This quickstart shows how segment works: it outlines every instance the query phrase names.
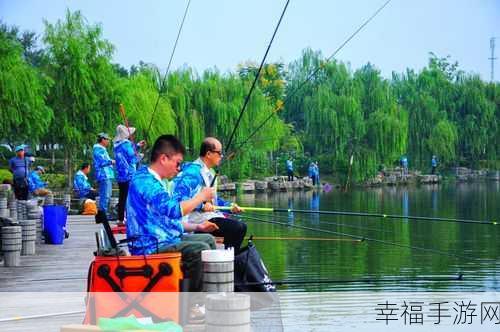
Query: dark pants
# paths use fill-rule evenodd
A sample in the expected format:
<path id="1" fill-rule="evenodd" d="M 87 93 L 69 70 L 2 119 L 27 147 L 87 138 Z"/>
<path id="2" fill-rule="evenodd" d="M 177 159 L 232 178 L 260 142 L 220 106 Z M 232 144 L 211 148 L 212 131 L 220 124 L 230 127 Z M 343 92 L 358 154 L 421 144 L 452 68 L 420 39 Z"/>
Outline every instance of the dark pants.
<path id="1" fill-rule="evenodd" d="M 26 179 L 19 179 L 17 180 L 15 179 L 13 184 L 15 197 L 18 200 L 27 200 L 28 198 L 29 190 Z"/>
<path id="2" fill-rule="evenodd" d="M 214 238 L 209 234 L 184 234 L 181 239 L 181 242 L 175 245 L 159 248 L 159 252 L 175 252 L 180 251 L 182 255 L 182 268 L 185 278 L 190 279 L 189 291 L 193 292 L 202 291 L 203 286 L 202 281 L 202 268 L 201 251 L 205 250 L 214 249 L 216 248 Z"/>
<path id="3" fill-rule="evenodd" d="M 288 180 L 289 181 L 293 181 L 293 170 L 287 170 Z"/>
<path id="4" fill-rule="evenodd" d="M 90 200 L 95 200 L 97 196 L 97 192 L 92 190 L 90 192 L 86 194 L 83 198 L 92 199 Z"/>
<path id="5" fill-rule="evenodd" d="M 436 168 L 436 166 L 432 166 L 431 174 L 435 174 Z"/>
<path id="6" fill-rule="evenodd" d="M 316 178 L 317 180 L 316 176 L 310 176 L 310 177 L 312 181 L 314 187 L 317 183 L 316 182 Z"/>
<path id="7" fill-rule="evenodd" d="M 118 182 L 119 190 L 118 214 L 118 219 L 119 223 L 124 221 L 125 210 L 128 193 L 129 187 L 129 181 L 125 182 Z"/>
<path id="8" fill-rule="evenodd" d="M 240 248 L 246 234 L 247 228 L 246 224 L 238 220 L 227 218 L 213 218 L 208 221 L 215 223 L 219 228 L 219 229 L 211 233 L 213 236 L 220 237 L 224 237 L 224 244 L 226 248 L 233 247 L 235 251 L 236 256 L 239 252 Z"/>

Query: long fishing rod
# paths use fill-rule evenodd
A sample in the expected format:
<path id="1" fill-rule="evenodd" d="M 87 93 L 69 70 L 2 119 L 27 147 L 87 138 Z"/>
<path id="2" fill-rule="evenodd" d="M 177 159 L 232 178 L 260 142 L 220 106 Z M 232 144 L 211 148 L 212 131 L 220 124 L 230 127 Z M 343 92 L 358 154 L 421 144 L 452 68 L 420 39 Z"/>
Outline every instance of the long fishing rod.
<path id="1" fill-rule="evenodd" d="M 147 130 L 145 134 L 145 139 L 148 139 L 148 137 L 154 118 L 160 100 L 162 95 L 162 92 L 165 86 L 166 80 L 168 76 L 172 62 L 176 49 L 183 27 L 188 11 L 190 6 L 191 0 L 188 0 L 181 23 L 179 27 L 176 39 L 171 53 L 165 74 L 163 78 L 160 83 L 158 94 L 155 104 Z"/>
<path id="2" fill-rule="evenodd" d="M 262 219 L 246 215 L 244 219 L 249 219 L 254 220 L 260 222 L 274 224 L 292 228 L 302 229 L 316 232 L 321 233 L 339 235 L 361 240 L 366 241 L 377 243 L 389 246 L 392 246 L 409 249 L 422 251 L 436 254 L 453 258 L 458 259 L 470 260 L 474 258 L 448 253 L 440 250 L 416 246 L 406 245 L 383 240 L 360 236 L 347 233 L 328 230 L 312 227 L 301 226 L 293 224 Z"/>
<path id="3" fill-rule="evenodd" d="M 394 235 L 395 233 L 391 231 L 374 228 L 355 225 L 331 221 L 319 221 L 318 223 L 322 225 L 330 225 L 339 226 L 360 230 L 367 231 L 378 232 L 389 235 Z M 252 215 L 260 217 L 266 217 L 267 215 L 263 213 L 253 212 Z M 278 218 L 274 217 L 272 218 L 277 219 L 279 220 L 277 221 L 286 221 L 290 217 L 284 216 Z M 298 220 L 294 217 L 294 222 Z M 297 221 L 302 221 L 303 220 L 299 220 Z"/>
<path id="4" fill-rule="evenodd" d="M 278 22 L 275 28 L 271 39 L 267 47 L 264 57 L 263 57 L 257 72 L 253 81 L 250 89 L 246 97 L 238 118 L 236 123 L 233 129 L 228 142 L 226 146 L 226 151 L 229 151 L 232 141 L 245 111 L 253 91 L 255 87 L 268 54 L 282 20 L 289 4 L 290 0 L 287 0 L 280 17 Z"/>
<path id="5" fill-rule="evenodd" d="M 425 221 L 437 221 L 472 224 L 489 225 L 498 225 L 499 223 L 495 221 L 470 220 L 468 219 L 443 218 L 439 217 L 410 216 L 389 214 L 371 213 L 367 213 L 344 211 L 335 211 L 313 210 L 290 209 L 278 208 L 247 207 L 241 207 L 242 211 L 255 212 L 295 213 L 313 214 L 332 215 L 357 216 L 364 217 L 395 219 L 403 219 Z M 217 206 L 214 208 L 223 211 L 231 210 L 231 207 Z"/>
<path id="6" fill-rule="evenodd" d="M 363 241 L 357 239 L 341 238 L 334 238 L 312 237 L 280 237 L 260 236 L 251 236 L 244 239 L 247 240 L 257 241 L 262 240 L 268 240 L 275 241 L 273 240 L 280 241 L 284 240 L 303 241 L 338 241 L 357 242 L 361 242 Z"/>
<path id="7" fill-rule="evenodd" d="M 372 278 L 350 279 L 318 279 L 296 280 L 281 280 L 265 282 L 256 282 L 236 283 L 235 286 L 257 286 L 274 285 L 278 286 L 287 285 L 320 284 L 338 284 L 361 283 L 397 283 L 410 282 L 408 283 L 417 282 L 439 282 L 460 281 L 464 281 L 463 274 L 460 273 L 459 275 L 451 277 L 426 277 L 404 278 Z"/>
<path id="8" fill-rule="evenodd" d="M 238 148 L 245 145 L 249 141 L 277 112 L 282 109 L 284 104 L 305 85 L 317 75 L 319 71 L 325 67 L 325 63 L 327 63 L 333 59 L 337 53 L 341 50 L 371 21 L 392 1 L 388 0 L 381 6 L 366 20 L 335 50 L 331 56 L 327 58 L 325 62 L 320 64 L 316 69 L 289 94 L 288 94 L 283 103 L 277 106 L 271 113 L 268 117 L 264 119 L 250 135 L 242 142 L 238 144 Z"/>

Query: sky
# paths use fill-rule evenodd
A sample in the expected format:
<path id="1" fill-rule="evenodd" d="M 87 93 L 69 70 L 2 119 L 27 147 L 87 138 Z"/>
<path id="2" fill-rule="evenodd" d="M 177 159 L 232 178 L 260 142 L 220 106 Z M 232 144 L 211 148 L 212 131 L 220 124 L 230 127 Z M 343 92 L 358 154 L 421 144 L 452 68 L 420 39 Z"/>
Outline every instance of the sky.
<path id="1" fill-rule="evenodd" d="M 490 37 L 497 37 L 496 57 L 500 58 L 500 0 L 392 0 L 386 8 L 339 52 L 336 59 L 349 63 L 354 71 L 369 62 L 381 70 L 383 77 L 390 77 L 393 71 L 402 72 L 409 68 L 419 70 L 427 64 L 430 51 L 440 57 L 451 56 L 452 60 L 458 62 L 462 70 L 479 74 L 485 80 L 490 80 Z M 66 9 L 81 11 L 89 23 L 102 25 L 104 37 L 115 46 L 114 61 L 127 68 L 142 61 L 155 64 L 162 69 L 166 68 L 183 14 L 188 0 L 0 0 L 0 20 L 9 25 L 16 25 L 22 30 L 30 30 L 42 35 L 44 30 L 44 20 L 53 23 L 64 18 Z M 173 69 L 188 65 L 201 73 L 204 69 L 217 67 L 221 71 L 234 71 L 238 64 L 248 61 L 260 63 L 286 0 L 191 0 L 190 7 L 173 61 Z M 299 58 L 303 49 L 308 47 L 321 51 L 323 55 L 329 56 L 386 0 L 291 0 L 289 6 L 268 56 L 267 62 L 281 61 L 287 64 Z M 500 60 L 496 60 L 495 80 L 500 81 Z"/>

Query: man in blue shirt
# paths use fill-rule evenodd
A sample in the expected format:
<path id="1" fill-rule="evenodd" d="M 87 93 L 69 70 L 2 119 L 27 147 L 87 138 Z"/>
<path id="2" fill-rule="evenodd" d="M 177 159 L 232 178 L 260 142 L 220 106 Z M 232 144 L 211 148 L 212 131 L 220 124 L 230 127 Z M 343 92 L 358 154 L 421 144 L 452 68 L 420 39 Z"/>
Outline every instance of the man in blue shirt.
<path id="1" fill-rule="evenodd" d="M 213 168 L 221 163 L 222 157 L 222 143 L 213 137 L 208 137 L 201 143 L 199 158 L 193 162 L 183 165 L 182 172 L 173 180 L 173 187 L 174 193 L 184 200 L 192 198 L 204 188 L 211 187 L 216 188 L 216 182 L 212 185 L 215 175 Z M 232 206 L 231 212 L 238 213 L 242 211 L 238 205 L 227 202 L 216 196 L 213 201 L 208 201 L 198 207 L 191 213 L 185 217 L 186 221 L 193 224 L 197 224 L 207 220 L 216 224 L 219 229 L 211 233 L 212 235 L 224 238 L 224 243 L 226 248 L 234 248 L 235 254 L 238 254 L 246 233 L 247 228 L 245 223 L 235 219 L 229 218 L 224 214 L 214 210 L 214 206 Z"/>
<path id="2" fill-rule="evenodd" d="M 114 161 L 110 158 L 106 148 L 109 146 L 110 137 L 105 133 L 98 133 L 97 143 L 93 147 L 93 162 L 95 173 L 95 177 L 99 187 L 99 210 L 105 211 L 108 219 L 112 219 L 108 212 L 108 207 L 112 192 L 112 182 L 114 178 L 114 174 L 113 167 Z"/>
<path id="3" fill-rule="evenodd" d="M 29 192 L 34 195 L 37 196 L 44 196 L 49 195 L 50 191 L 46 189 L 47 185 L 47 183 L 41 180 L 40 174 L 45 172 L 44 168 L 41 166 L 37 166 L 34 171 L 30 172 L 30 174 L 28 180 Z"/>
<path id="4" fill-rule="evenodd" d="M 133 143 L 129 140 L 136 130 L 135 128 L 126 126 L 119 124 L 116 129 L 116 136 L 113 140 L 114 146 L 114 153 L 116 162 L 117 180 L 119 188 L 118 217 L 118 224 L 124 225 L 125 210 L 125 206 L 127 198 L 130 179 L 132 179 L 136 171 L 138 163 L 140 162 L 141 158 L 137 150 L 145 145 L 145 141 L 141 141 L 134 147 Z"/>
<path id="5" fill-rule="evenodd" d="M 437 167 L 438 163 L 437 158 L 435 155 L 433 155 L 431 161 L 431 174 L 435 174 Z"/>
<path id="6" fill-rule="evenodd" d="M 27 200 L 29 191 L 28 184 L 28 180 L 29 170 L 31 163 L 25 156 L 25 151 L 26 145 L 23 144 L 15 147 L 16 156 L 9 160 L 9 169 L 13 174 L 13 180 L 14 192 L 16 199 L 21 200 Z"/>
<path id="7" fill-rule="evenodd" d="M 75 174 L 73 184 L 76 196 L 81 199 L 86 199 L 86 198 L 90 199 L 95 200 L 97 193 L 95 189 L 91 186 L 88 180 L 88 176 L 91 168 L 89 163 L 83 163 L 79 171 Z"/>
<path id="8" fill-rule="evenodd" d="M 293 181 L 293 175 L 294 177 L 293 170 L 293 163 L 292 158 L 288 158 L 290 159 L 286 160 L 286 167 L 288 179 L 288 181 Z"/>
<path id="9" fill-rule="evenodd" d="M 202 279 L 201 250 L 215 249 L 215 243 L 213 237 L 208 234 L 184 234 L 184 232 L 211 232 L 217 229 L 216 225 L 207 221 L 199 224 L 183 223 L 182 217 L 188 214 L 201 204 L 214 198 L 214 188 L 205 188 L 198 194 L 189 200 L 182 201 L 178 195 L 169 193 L 163 180 L 172 178 L 179 172 L 185 149 L 178 139 L 171 135 L 162 135 L 157 139 L 152 148 L 150 167 L 144 167 L 137 171 L 130 183 L 126 207 L 127 213 L 127 238 L 134 241 L 129 243 L 130 252 L 134 255 L 153 254 L 159 252 L 181 251 L 182 255 L 183 269 L 185 277 L 190 279 L 190 291 L 201 291 Z"/>

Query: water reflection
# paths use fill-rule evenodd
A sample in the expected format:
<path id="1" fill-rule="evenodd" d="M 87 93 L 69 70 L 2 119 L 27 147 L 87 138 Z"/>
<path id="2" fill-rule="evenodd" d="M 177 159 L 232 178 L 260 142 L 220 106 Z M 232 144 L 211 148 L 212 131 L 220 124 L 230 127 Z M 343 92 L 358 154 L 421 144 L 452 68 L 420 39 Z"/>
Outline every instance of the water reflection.
<path id="1" fill-rule="evenodd" d="M 289 208 L 288 215 L 288 221 L 291 223 L 295 222 L 294 221 L 294 212 L 289 210 L 294 209 L 294 203 L 293 196 L 294 196 L 292 192 L 291 196 L 289 193 L 288 198 L 288 210 Z"/>
<path id="2" fill-rule="evenodd" d="M 310 210 L 317 211 L 319 211 L 320 201 L 320 195 L 318 191 L 314 190 L 313 190 L 311 195 L 310 202 Z M 315 225 L 319 225 L 320 215 L 317 213 L 313 214 L 311 214 L 311 223 Z"/>
<path id="3" fill-rule="evenodd" d="M 314 278 L 352 279 L 364 277 L 382 278 L 392 276 L 431 276 L 465 274 L 464 281 L 449 283 L 425 283 L 417 288 L 441 290 L 455 289 L 476 290 L 497 289 L 500 284 L 500 246 L 500 231 L 487 225 L 462 224 L 443 222 L 430 222 L 400 219 L 385 219 L 381 218 L 290 213 L 267 215 L 266 218 L 327 230 L 378 239 L 406 246 L 420 247 L 468 257 L 470 259 L 453 259 L 435 253 L 401 247 L 383 245 L 371 242 L 353 243 L 346 241 L 269 241 L 258 243 L 258 249 L 275 280 Z M 452 182 L 431 186 L 384 187 L 369 189 L 358 189 L 345 193 L 335 190 L 329 193 L 320 191 L 268 193 L 254 196 L 256 206 L 271 206 L 279 208 L 364 212 L 484 220 L 497 220 L 500 215 L 500 186 L 499 182 L 456 184 Z M 315 231 L 254 222 L 248 222 L 249 231 L 261 235 L 269 234 L 278 237 L 316 237 L 325 235 Z M 386 284 L 365 285 L 372 289 L 415 289 L 416 285 L 390 285 Z M 294 290 L 308 290 L 307 286 L 296 286 Z M 322 289 L 332 289 L 333 285 L 324 285 Z M 252 196 L 244 195 L 245 200 L 252 201 Z M 348 289 L 355 286 L 343 285 Z"/>

